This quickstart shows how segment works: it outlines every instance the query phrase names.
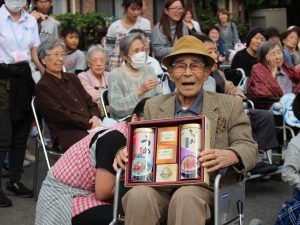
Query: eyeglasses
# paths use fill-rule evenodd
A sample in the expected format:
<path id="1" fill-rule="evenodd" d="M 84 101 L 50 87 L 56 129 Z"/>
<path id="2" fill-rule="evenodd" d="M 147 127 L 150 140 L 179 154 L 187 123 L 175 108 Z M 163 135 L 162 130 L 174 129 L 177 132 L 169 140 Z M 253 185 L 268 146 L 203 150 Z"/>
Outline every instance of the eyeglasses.
<path id="1" fill-rule="evenodd" d="M 193 74 L 201 73 L 205 66 L 205 64 L 201 62 L 196 62 L 194 63 L 190 63 L 192 64 L 188 65 L 185 63 L 174 63 L 172 64 L 174 71 L 175 74 L 180 75 L 186 72 L 187 68 L 189 68 Z"/>
<path id="2" fill-rule="evenodd" d="M 64 52 L 56 52 L 52 53 L 48 53 L 47 56 L 54 56 L 55 58 L 59 58 L 60 57 L 65 58 L 67 54 Z"/>
<path id="3" fill-rule="evenodd" d="M 168 9 L 180 12 L 184 11 L 184 8 L 179 8 L 175 7 L 173 8 L 168 8 Z"/>

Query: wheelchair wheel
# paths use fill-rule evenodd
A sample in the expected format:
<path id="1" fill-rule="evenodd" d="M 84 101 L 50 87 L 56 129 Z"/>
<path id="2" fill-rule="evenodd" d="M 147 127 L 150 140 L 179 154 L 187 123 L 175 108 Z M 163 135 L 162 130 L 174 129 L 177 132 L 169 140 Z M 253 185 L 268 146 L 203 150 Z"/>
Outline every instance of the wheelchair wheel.
<path id="1" fill-rule="evenodd" d="M 250 225 L 263 225 L 263 224 L 262 220 L 258 219 L 252 219 L 249 224 Z"/>

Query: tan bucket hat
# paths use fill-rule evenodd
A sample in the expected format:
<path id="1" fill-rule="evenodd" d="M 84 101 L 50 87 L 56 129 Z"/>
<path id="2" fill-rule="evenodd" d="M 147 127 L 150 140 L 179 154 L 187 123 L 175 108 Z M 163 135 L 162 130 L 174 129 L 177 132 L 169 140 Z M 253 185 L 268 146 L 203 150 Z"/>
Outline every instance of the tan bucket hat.
<path id="1" fill-rule="evenodd" d="M 178 40 L 173 47 L 170 54 L 162 58 L 162 64 L 167 67 L 171 64 L 175 56 L 181 55 L 184 54 L 193 54 L 202 56 L 205 60 L 206 64 L 207 62 L 209 67 L 215 64 L 215 60 L 210 56 L 204 46 L 203 42 L 195 37 L 190 35 L 185 35 Z"/>

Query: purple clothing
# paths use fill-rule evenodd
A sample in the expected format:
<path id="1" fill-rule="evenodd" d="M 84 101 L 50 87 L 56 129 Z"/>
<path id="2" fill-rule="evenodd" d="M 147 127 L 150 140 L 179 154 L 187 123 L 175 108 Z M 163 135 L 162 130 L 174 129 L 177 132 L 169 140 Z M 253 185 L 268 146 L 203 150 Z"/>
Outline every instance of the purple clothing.
<path id="1" fill-rule="evenodd" d="M 288 77 L 282 68 L 281 68 L 279 72 L 277 73 L 276 78 L 277 83 L 278 83 L 282 90 L 284 94 L 291 93 L 293 92 L 293 88 L 294 84 L 292 80 Z"/>
<path id="2" fill-rule="evenodd" d="M 37 99 L 36 100 L 38 109 L 48 125 L 54 145 L 60 146 L 61 148 L 65 150 L 84 137 L 88 134 L 87 130 L 91 129 L 91 124 L 89 124 L 89 120 L 92 116 L 96 116 L 100 118 L 100 113 L 97 104 L 95 104 L 89 94 L 83 88 L 77 76 L 67 73 L 62 73 L 62 78 L 60 79 L 46 72 L 36 86 L 35 90 Z"/>

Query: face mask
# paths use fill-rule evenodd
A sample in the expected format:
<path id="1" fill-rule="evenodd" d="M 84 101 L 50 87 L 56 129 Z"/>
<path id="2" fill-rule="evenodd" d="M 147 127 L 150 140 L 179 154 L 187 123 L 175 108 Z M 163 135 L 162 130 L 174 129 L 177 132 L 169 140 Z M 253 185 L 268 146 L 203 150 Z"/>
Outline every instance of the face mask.
<path id="1" fill-rule="evenodd" d="M 136 69 L 140 69 L 146 62 L 146 52 L 144 51 L 137 53 L 130 57 L 131 59 L 131 63 L 132 67 Z"/>
<path id="2" fill-rule="evenodd" d="M 20 12 L 22 10 L 26 3 L 26 0 L 5 0 L 5 5 L 10 12 L 15 13 Z"/>

